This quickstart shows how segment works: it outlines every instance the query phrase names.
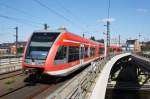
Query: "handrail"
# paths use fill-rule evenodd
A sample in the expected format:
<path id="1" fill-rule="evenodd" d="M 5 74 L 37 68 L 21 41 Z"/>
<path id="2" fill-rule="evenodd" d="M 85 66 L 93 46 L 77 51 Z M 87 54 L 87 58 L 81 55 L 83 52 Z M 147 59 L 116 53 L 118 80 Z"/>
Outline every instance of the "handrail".
<path id="1" fill-rule="evenodd" d="M 102 58 L 100 61 L 92 62 L 91 65 L 92 66 L 90 66 L 82 72 L 73 78 L 64 85 L 48 96 L 47 99 L 73 99 L 77 98 L 82 99 L 86 97 L 88 92 L 90 91 L 91 86 L 94 82 L 95 79 L 101 71 L 105 64 L 106 64 L 107 60 L 107 59 Z"/>
<path id="2" fill-rule="evenodd" d="M 0 59 L 0 74 L 11 72 L 21 69 L 22 58 L 20 57 L 16 58 L 10 58 Z"/>
<path id="3" fill-rule="evenodd" d="M 4 59 L 13 58 L 19 58 L 23 56 L 22 54 L 17 55 L 19 56 L 11 55 L 6 55 L 0 56 L 0 59 Z"/>
<path id="4" fill-rule="evenodd" d="M 101 72 L 102 72 L 105 65 L 109 59 L 113 57 L 113 54 L 111 55 L 107 58 L 102 58 L 101 60 L 94 62 L 91 63 L 91 66 L 90 66 L 82 72 L 70 80 L 62 86 L 48 96 L 47 99 L 86 99 L 90 97 L 92 93 L 92 91 L 94 87 L 91 87 L 95 85 L 96 81 L 95 79 L 101 75 L 102 75 Z M 123 56 L 129 55 L 127 54 Z"/>

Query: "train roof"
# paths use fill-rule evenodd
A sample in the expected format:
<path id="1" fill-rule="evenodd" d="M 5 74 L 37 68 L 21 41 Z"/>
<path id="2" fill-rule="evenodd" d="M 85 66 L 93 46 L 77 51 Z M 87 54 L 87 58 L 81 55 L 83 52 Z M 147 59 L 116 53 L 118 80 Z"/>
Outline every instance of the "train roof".
<path id="1" fill-rule="evenodd" d="M 50 33 L 50 32 L 53 33 L 59 33 L 57 32 L 61 33 L 68 32 L 65 30 L 37 30 L 32 33 L 43 33 L 41 32 Z"/>
<path id="2" fill-rule="evenodd" d="M 45 33 L 58 33 L 65 34 L 69 36 L 75 36 L 73 37 L 78 38 L 79 41 L 79 39 L 83 42 L 90 42 L 92 44 L 97 44 L 101 46 L 105 45 L 103 44 L 105 43 L 102 43 L 88 39 L 89 38 L 84 38 L 74 33 L 72 33 L 66 30 L 60 29 L 56 29 L 58 30 L 37 30 L 32 33 L 40 33 L 44 32 Z"/>
<path id="3" fill-rule="evenodd" d="M 104 44 L 102 43 L 97 42 L 86 38 L 84 38 L 76 34 L 69 32 L 65 32 L 64 31 L 63 36 L 67 39 L 76 40 L 74 41 L 85 43 L 89 43 L 93 45 L 97 45 L 104 46 Z M 64 36 L 64 35 L 65 35 L 66 36 Z"/>

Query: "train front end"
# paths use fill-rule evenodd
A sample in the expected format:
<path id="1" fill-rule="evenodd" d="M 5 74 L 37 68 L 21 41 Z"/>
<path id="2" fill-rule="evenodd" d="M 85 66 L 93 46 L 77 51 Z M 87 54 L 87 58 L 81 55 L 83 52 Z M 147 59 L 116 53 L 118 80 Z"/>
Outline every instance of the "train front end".
<path id="1" fill-rule="evenodd" d="M 22 64 L 23 69 L 25 73 L 33 73 L 40 74 L 44 72 L 45 70 L 45 64 L 49 53 L 53 44 L 59 35 L 61 33 L 57 32 L 51 32 L 45 31 L 43 32 L 34 32 L 30 38 L 26 46 L 24 53 Z"/>

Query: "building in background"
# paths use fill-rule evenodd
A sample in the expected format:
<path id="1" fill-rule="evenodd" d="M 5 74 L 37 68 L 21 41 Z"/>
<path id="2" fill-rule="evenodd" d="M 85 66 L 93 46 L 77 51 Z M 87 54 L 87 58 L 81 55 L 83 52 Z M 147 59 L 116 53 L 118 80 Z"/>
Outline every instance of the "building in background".
<path id="1" fill-rule="evenodd" d="M 15 42 L 13 43 L 6 43 L 0 44 L 0 55 L 7 54 L 16 54 L 16 47 Z M 19 41 L 18 44 L 18 53 L 21 54 L 23 53 L 26 43 L 27 42 L 21 41 Z"/>
<path id="2" fill-rule="evenodd" d="M 26 43 L 26 42 L 25 42 L 22 41 L 18 42 L 18 48 L 17 51 L 18 49 L 18 54 L 19 54 L 23 53 Z M 10 46 L 10 53 L 12 54 L 16 54 L 16 46 L 14 42 L 13 45 Z"/>
<path id="3" fill-rule="evenodd" d="M 0 56 L 2 54 L 6 54 L 10 52 L 8 51 L 10 51 L 8 47 L 4 47 L 0 46 Z"/>
<path id="4" fill-rule="evenodd" d="M 141 49 L 142 51 L 146 51 L 150 52 L 150 41 L 146 41 L 148 42 L 142 42 L 141 45 Z"/>
<path id="5" fill-rule="evenodd" d="M 11 53 L 10 52 L 10 47 L 9 46 L 13 44 L 11 43 L 2 43 L 4 44 L 0 44 L 0 55 L 5 54 Z"/>
<path id="6" fill-rule="evenodd" d="M 128 40 L 126 41 L 126 45 L 124 46 L 126 50 L 126 51 L 139 52 L 141 51 L 141 46 L 139 41 L 137 40 L 139 39 L 135 39 L 133 40 Z"/>

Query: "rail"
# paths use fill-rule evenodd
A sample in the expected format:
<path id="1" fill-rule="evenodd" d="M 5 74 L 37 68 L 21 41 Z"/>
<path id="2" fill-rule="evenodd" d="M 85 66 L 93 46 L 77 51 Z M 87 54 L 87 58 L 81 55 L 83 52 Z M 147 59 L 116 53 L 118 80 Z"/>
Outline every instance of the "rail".
<path id="1" fill-rule="evenodd" d="M 150 54 L 144 53 L 134 53 L 140 56 L 144 57 L 150 60 Z"/>
<path id="2" fill-rule="evenodd" d="M 90 66 L 81 73 L 76 76 L 70 80 L 70 81 L 60 88 L 53 93 L 48 96 L 47 99 L 83 99 L 88 97 L 88 91 L 90 94 L 91 87 L 93 84 L 94 82 L 95 84 L 95 79 L 101 71 L 108 60 L 109 59 L 101 59 L 100 61 L 92 62 L 91 65 L 92 66 Z"/>
<path id="3" fill-rule="evenodd" d="M 6 58 L 0 59 L 0 74 L 11 72 L 21 69 L 21 66 L 22 58 L 20 57 L 16 58 Z"/>
<path id="4" fill-rule="evenodd" d="M 146 58 L 150 59 L 150 55 L 148 54 L 142 54 L 140 55 Z"/>

